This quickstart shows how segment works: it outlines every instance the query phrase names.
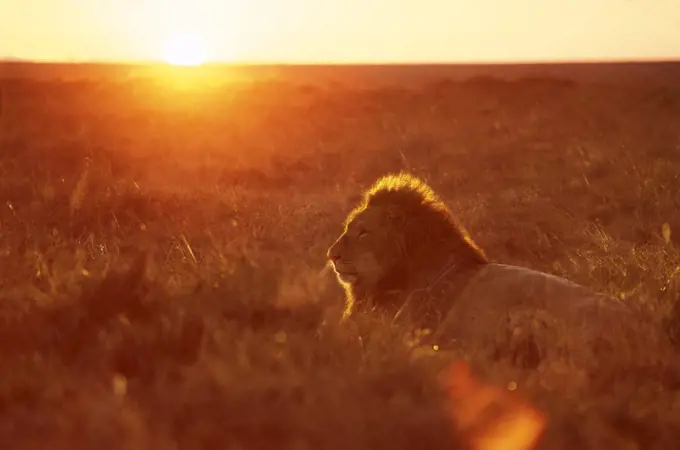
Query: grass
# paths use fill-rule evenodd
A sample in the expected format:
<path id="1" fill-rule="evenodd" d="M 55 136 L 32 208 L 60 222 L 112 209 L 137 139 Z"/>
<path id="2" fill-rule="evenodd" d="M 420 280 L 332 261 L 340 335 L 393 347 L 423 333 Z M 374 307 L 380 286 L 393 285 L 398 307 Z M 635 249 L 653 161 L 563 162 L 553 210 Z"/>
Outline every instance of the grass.
<path id="1" fill-rule="evenodd" d="M 408 170 L 430 181 L 493 259 L 555 273 L 625 300 L 651 317 L 652 331 L 680 338 L 680 190 L 679 89 L 576 84 L 538 80 L 509 83 L 491 80 L 437 84 L 417 90 L 331 88 L 265 83 L 178 89 L 151 80 L 61 82 L 25 80 L 2 80 L 3 106 L 0 128 L 0 440 L 13 449 L 383 448 L 462 448 L 449 424 L 443 393 L 434 380 L 439 369 L 456 356 L 468 359 L 479 373 L 498 384 L 510 379 L 549 416 L 542 449 L 671 448 L 680 438 L 680 372 L 673 372 L 674 356 L 660 355 L 652 369 L 603 366 L 594 383 L 585 389 L 556 362 L 537 372 L 519 372 L 475 354 L 419 351 L 409 329 L 392 326 L 380 315 L 365 314 L 339 325 L 343 294 L 323 265 L 325 252 L 360 192 L 386 171 Z"/>

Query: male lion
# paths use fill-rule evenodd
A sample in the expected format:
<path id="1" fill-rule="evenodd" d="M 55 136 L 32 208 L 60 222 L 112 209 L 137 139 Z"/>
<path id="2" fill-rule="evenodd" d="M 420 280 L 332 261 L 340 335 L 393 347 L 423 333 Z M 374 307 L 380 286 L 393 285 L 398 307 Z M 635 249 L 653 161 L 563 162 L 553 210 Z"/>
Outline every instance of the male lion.
<path id="1" fill-rule="evenodd" d="M 560 277 L 522 267 L 491 263 L 430 187 L 421 180 L 406 173 L 383 176 L 364 194 L 361 203 L 349 214 L 342 234 L 326 253 L 346 294 L 346 316 L 358 308 L 378 309 L 400 317 L 406 316 L 418 325 L 435 331 L 433 339 L 440 338 L 444 332 L 447 337 L 477 344 L 491 340 L 518 341 L 515 345 L 526 348 L 527 333 L 531 335 L 547 327 L 554 338 L 556 327 L 578 337 L 601 336 L 604 329 L 620 328 L 623 321 L 632 315 L 630 310 L 617 300 L 597 293 Z"/>

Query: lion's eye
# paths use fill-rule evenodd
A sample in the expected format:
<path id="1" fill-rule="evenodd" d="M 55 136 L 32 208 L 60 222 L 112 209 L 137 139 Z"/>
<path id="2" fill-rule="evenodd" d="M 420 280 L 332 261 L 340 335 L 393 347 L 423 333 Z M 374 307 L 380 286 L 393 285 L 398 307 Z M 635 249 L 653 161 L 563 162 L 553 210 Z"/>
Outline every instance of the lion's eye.
<path id="1" fill-rule="evenodd" d="M 358 232 L 358 238 L 360 238 L 368 236 L 370 234 L 367 230 L 363 229 Z"/>

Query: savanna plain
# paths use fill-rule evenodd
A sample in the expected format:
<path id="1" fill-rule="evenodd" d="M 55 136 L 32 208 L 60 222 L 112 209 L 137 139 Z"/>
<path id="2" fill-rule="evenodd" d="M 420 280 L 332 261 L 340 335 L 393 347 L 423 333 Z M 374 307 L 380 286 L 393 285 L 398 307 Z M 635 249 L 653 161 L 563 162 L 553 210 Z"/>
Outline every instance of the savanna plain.
<path id="1" fill-rule="evenodd" d="M 201 83 L 177 76 L 73 81 L 3 78 L 0 129 L 0 440 L 7 449 L 413 449 L 461 448 L 452 429 L 436 374 L 453 359 L 462 358 L 490 382 L 513 379 L 518 391 L 545 413 L 548 423 L 540 449 L 670 449 L 680 443 L 680 374 L 672 368 L 678 359 L 666 356 L 643 367 L 601 367 L 587 388 L 572 389 L 558 360 L 527 371 L 474 355 L 418 347 L 418 334 L 376 313 L 361 313 L 339 322 L 344 296 L 325 260 L 326 249 L 342 231 L 342 221 L 366 188 L 383 174 L 404 170 L 427 180 L 493 260 L 555 273 L 635 305 L 653 331 L 680 341 L 680 88 L 569 82 L 555 79 L 445 81 L 415 88 L 306 85 L 285 81 Z M 615 341 L 618 330 L 603 329 Z"/>

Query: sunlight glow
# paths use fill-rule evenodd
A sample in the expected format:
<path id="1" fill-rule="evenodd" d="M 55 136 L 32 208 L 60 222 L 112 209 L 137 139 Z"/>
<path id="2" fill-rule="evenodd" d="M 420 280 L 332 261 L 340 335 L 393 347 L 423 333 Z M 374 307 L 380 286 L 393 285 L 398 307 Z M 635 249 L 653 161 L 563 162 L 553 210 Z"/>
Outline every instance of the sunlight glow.
<path id="1" fill-rule="evenodd" d="M 206 62 L 207 58 L 206 46 L 205 42 L 201 36 L 189 33 L 178 33 L 170 36 L 165 43 L 164 58 L 167 63 L 178 66 L 199 66 Z"/>

